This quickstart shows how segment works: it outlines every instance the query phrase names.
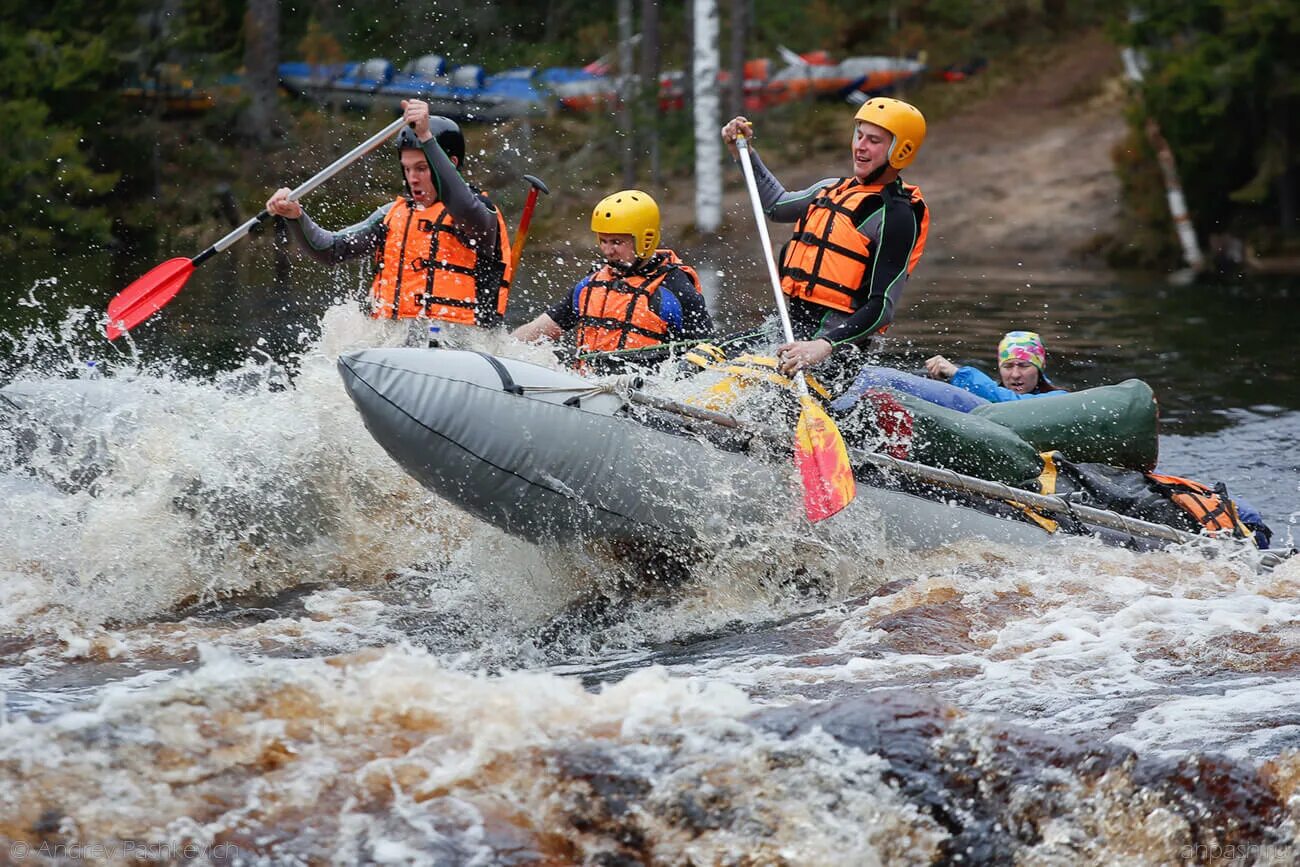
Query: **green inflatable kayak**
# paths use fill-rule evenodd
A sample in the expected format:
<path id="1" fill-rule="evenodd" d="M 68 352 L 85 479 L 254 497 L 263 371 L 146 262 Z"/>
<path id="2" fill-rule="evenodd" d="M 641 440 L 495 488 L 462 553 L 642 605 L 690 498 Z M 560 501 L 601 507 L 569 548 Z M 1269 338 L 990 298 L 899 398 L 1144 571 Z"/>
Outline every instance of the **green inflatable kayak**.
<path id="1" fill-rule="evenodd" d="M 950 409 L 892 388 L 871 388 L 854 409 L 869 416 L 866 426 L 848 422 L 877 440 L 873 442 L 861 442 L 864 447 L 894 456 L 984 479 L 1018 485 L 1023 479 L 1037 477 L 1042 469 L 1042 460 L 1035 448 L 1014 431 L 993 421 L 975 415 Z"/>
<path id="2" fill-rule="evenodd" d="M 1131 379 L 1115 385 L 1104 386 L 1048 398 L 987 404 L 974 408 L 970 414 L 1012 430 L 1039 452 L 1059 451 L 1074 462 L 1102 463 L 1133 470 L 1149 471 L 1155 468 L 1158 456 L 1157 405 L 1151 388 L 1141 380 Z"/>

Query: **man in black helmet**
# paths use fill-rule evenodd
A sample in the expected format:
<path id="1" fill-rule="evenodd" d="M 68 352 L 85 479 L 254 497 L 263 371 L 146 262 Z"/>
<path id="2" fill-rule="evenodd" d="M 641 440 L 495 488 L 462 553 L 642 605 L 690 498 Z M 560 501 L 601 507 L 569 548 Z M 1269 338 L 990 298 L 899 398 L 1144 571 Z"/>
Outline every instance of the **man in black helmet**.
<path id="1" fill-rule="evenodd" d="M 289 188 L 278 189 L 266 203 L 268 213 L 288 219 L 291 232 L 315 259 L 333 264 L 364 255 L 374 255 L 377 269 L 370 293 L 370 313 L 375 319 L 432 319 L 468 325 L 489 326 L 500 324 L 506 308 L 511 275 L 509 241 L 504 219 L 486 195 L 466 183 L 458 172 L 464 163 L 465 143 L 457 124 L 446 118 L 430 115 L 426 102 L 406 99 L 402 103 L 406 123 L 395 139 L 404 178 L 404 194 L 379 208 L 361 222 L 334 233 L 316 225 L 297 202 L 289 200 Z"/>

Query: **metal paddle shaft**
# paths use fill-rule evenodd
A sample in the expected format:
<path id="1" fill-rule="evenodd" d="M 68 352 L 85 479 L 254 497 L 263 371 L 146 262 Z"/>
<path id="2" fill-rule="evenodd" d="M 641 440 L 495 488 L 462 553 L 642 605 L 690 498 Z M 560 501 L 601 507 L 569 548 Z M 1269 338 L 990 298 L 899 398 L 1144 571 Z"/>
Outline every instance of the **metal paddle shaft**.
<path id="1" fill-rule="evenodd" d="M 404 118 L 399 118 L 339 158 L 290 192 L 288 200 L 296 201 L 309 193 L 357 160 L 373 151 L 399 130 L 404 122 Z M 209 257 L 228 248 L 248 234 L 255 225 L 271 215 L 265 209 L 191 260 L 196 267 Z"/>
<path id="2" fill-rule="evenodd" d="M 763 213 L 752 166 L 752 157 L 746 138 L 742 136 L 737 136 L 736 142 L 741 155 L 740 162 L 747 186 L 751 203 L 761 240 L 763 250 L 786 343 L 795 342 L 792 326 L 781 285 L 776 262 L 772 252 L 770 238 L 766 223 L 766 215 Z M 801 395 L 806 395 L 808 391 L 802 370 L 796 372 L 795 378 Z"/>
<path id="3" fill-rule="evenodd" d="M 133 282 L 110 300 L 105 334 L 109 340 L 115 339 L 150 317 L 172 299 L 186 283 L 195 268 L 212 256 L 227 249 L 248 234 L 255 225 L 269 217 L 269 212 L 264 210 L 193 258 L 178 257 L 164 262 Z M 296 201 L 357 160 L 375 149 L 400 129 L 405 118 L 399 118 L 290 192 L 289 199 Z"/>

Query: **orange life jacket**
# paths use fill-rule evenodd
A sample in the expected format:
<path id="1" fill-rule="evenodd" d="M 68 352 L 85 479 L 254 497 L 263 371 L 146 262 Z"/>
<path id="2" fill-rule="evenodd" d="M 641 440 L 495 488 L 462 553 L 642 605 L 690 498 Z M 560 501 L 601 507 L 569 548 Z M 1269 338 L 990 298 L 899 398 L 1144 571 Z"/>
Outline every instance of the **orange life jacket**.
<path id="1" fill-rule="evenodd" d="M 653 311 L 649 301 L 672 270 L 681 270 L 690 278 L 696 292 L 701 291 L 698 276 L 693 268 L 684 264 L 674 251 L 659 248 L 654 255 L 651 266 L 645 273 L 617 274 L 609 264 L 603 265 L 593 273 L 579 294 L 577 305 L 579 320 L 576 333 L 576 345 L 580 353 L 643 348 L 666 342 L 669 336 L 669 324 Z"/>
<path id="2" fill-rule="evenodd" d="M 822 189 L 796 223 L 793 236 L 783 249 L 781 260 L 782 290 L 787 294 L 845 313 L 852 313 L 868 300 L 872 252 L 869 239 L 860 233 L 857 226 L 869 215 L 859 213 L 865 200 L 874 195 L 906 195 L 913 212 L 919 215 L 919 229 L 907 266 L 909 276 L 921 258 L 928 234 L 929 213 L 918 187 L 897 181 L 886 184 L 863 184 L 855 178 L 846 178 Z"/>
<path id="3" fill-rule="evenodd" d="M 481 254 L 457 225 L 441 200 L 418 211 L 408 199 L 400 196 L 385 216 L 386 236 L 382 248 L 376 252 L 376 275 L 371 288 L 371 315 L 376 318 L 404 318 L 425 317 L 463 324 L 492 325 L 499 323 L 506 309 L 511 278 L 509 236 L 503 217 L 495 210 L 498 226 L 496 250 Z"/>
<path id="4" fill-rule="evenodd" d="M 1196 481 L 1175 476 L 1152 473 L 1146 473 L 1147 478 L 1155 482 L 1158 490 L 1187 512 L 1212 536 L 1225 531 L 1237 537 L 1253 538 L 1255 534 L 1240 521 L 1235 505 L 1222 487 L 1218 491 Z"/>

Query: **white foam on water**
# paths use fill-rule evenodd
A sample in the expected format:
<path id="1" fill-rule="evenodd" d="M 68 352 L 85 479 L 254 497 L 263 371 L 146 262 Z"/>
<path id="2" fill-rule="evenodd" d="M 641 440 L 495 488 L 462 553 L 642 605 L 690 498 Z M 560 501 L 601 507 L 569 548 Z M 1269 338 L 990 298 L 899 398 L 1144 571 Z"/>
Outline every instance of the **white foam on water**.
<path id="1" fill-rule="evenodd" d="M 306 350 L 292 386 L 281 389 L 275 369 L 253 363 L 209 381 L 127 369 L 96 380 L 37 377 L 12 386 L 21 397 L 17 423 L 3 430 L 15 457 L 0 474 L 7 492 L 0 513 L 0 629 L 32 634 L 64 625 L 147 621 L 185 604 L 240 593 L 268 594 L 306 583 L 370 583 L 401 570 L 478 560 L 463 549 L 517 551 L 526 548 L 433 497 L 406 476 L 368 435 L 339 381 L 334 362 L 339 353 L 355 346 L 402 342 L 406 329 L 372 321 L 348 304 L 325 313 L 321 341 Z M 487 343 L 509 341 L 504 335 L 484 335 Z"/>
<path id="2" fill-rule="evenodd" d="M 894 863 L 905 854 L 932 852 L 945 833 L 882 780 L 883 763 L 816 732 L 783 741 L 743 723 L 754 707 L 741 691 L 724 684 L 647 669 L 593 695 L 569 679 L 542 673 L 512 672 L 496 677 L 448 671 L 422 651 L 397 647 L 327 660 L 248 662 L 210 651 L 198 671 L 143 689 L 112 685 L 91 705 L 44 724 L 22 717 L 5 726 L 0 752 L 0 837 L 29 826 L 49 810 L 75 817 L 80 841 L 127 839 L 146 834 L 153 843 L 245 846 L 271 864 L 280 852 L 352 863 L 408 852 L 456 851 L 488 858 L 508 827 L 527 852 L 560 842 L 585 860 L 609 849 L 619 827 L 636 828 L 660 863 L 724 862 L 750 852 L 812 864 L 847 855 L 855 863 Z M 638 808 L 624 815 L 609 810 L 625 796 L 624 785 L 637 791 Z M 682 832 L 682 810 L 701 823 L 695 834 Z"/>
<path id="3" fill-rule="evenodd" d="M 1300 653 L 1300 578 L 1294 560 L 1265 575 L 1181 554 L 1139 554 L 1093 545 L 1066 545 L 1033 551 L 975 543 L 911 558 L 914 582 L 849 609 L 830 607 L 784 627 L 740 653 L 698 658 L 690 669 L 740 686 L 766 702 L 782 704 L 892 686 L 920 688 L 960 707 L 1060 733 L 1114 740 L 1146 754 L 1208 750 L 1257 759 L 1298 742 L 1292 721 L 1300 711 L 1300 681 L 1288 661 Z M 794 654 L 782 631 L 796 638 Z"/>

